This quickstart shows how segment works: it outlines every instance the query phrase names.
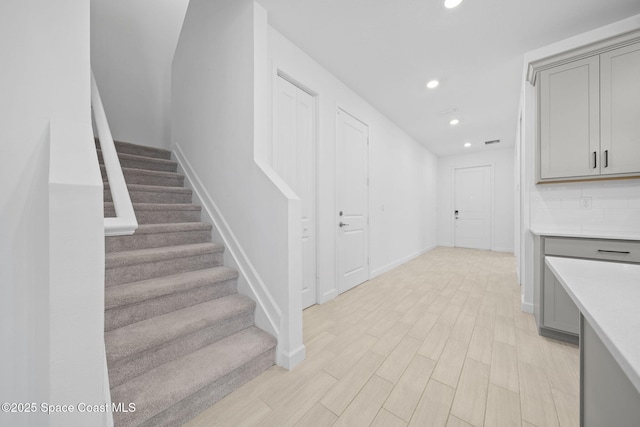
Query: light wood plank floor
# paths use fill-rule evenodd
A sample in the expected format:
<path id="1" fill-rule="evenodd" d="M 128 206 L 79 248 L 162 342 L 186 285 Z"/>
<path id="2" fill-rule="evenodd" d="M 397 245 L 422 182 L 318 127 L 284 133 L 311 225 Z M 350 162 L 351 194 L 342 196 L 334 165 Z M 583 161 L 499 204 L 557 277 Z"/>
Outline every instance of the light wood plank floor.
<path id="1" fill-rule="evenodd" d="M 537 336 L 533 315 L 520 312 L 520 288 L 515 277 L 515 258 L 509 254 L 455 248 L 437 248 L 324 304 L 311 307 L 304 312 L 304 339 L 307 351 L 306 361 L 290 372 L 275 366 L 185 424 L 189 427 L 230 426 L 429 426 L 538 426 L 578 426 L 579 359 L 577 347 Z"/>

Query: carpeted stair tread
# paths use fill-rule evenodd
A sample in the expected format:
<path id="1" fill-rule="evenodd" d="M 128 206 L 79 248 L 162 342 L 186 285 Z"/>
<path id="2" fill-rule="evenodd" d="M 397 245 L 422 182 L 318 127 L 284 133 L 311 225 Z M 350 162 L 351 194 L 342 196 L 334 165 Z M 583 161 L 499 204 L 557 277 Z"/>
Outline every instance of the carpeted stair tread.
<path id="1" fill-rule="evenodd" d="M 197 255 L 211 253 L 218 253 L 224 251 L 224 246 L 216 243 L 201 243 L 197 244 L 175 246 L 134 250 L 109 253 L 105 254 L 105 268 L 107 269 L 144 263 L 169 260 L 172 259 Z"/>
<path id="2" fill-rule="evenodd" d="M 168 186 L 183 187 L 184 183 L 184 175 L 174 172 L 166 172 L 143 169 L 122 167 L 122 170 L 126 184 L 138 184 L 164 186 Z M 100 166 L 103 182 L 108 182 L 106 170 L 104 166 Z"/>
<path id="3" fill-rule="evenodd" d="M 144 169 L 172 172 L 177 172 L 177 162 L 161 158 L 152 157 L 123 153 L 118 153 L 119 160 L 122 167 Z M 101 150 L 97 150 L 99 162 L 100 165 L 104 165 L 104 163 Z"/>
<path id="4" fill-rule="evenodd" d="M 124 153 L 129 154 L 151 157 L 166 159 L 171 159 L 171 151 L 164 149 L 155 147 L 147 146 L 140 145 L 122 141 L 114 141 L 114 145 L 118 154 Z M 96 137 L 96 147 L 100 148 L 98 139 Z"/>
<path id="5" fill-rule="evenodd" d="M 165 178 L 173 178 L 175 179 L 184 178 L 184 175 L 176 172 L 172 172 L 151 170 L 146 169 L 134 168 L 122 167 L 122 170 L 125 177 L 133 175 L 140 175 L 152 177 Z M 100 165 L 101 171 L 104 177 L 106 177 L 106 169 L 104 165 Z M 148 185 L 153 185 L 152 183 Z"/>
<path id="6" fill-rule="evenodd" d="M 200 222 L 202 209 L 200 205 L 189 203 L 133 203 L 133 207 L 137 220 L 139 224 L 183 223 L 186 222 Z M 104 202 L 104 215 L 110 217 L 115 216 L 115 212 L 113 202 Z"/>
<path id="7" fill-rule="evenodd" d="M 106 252 L 111 252 L 149 248 L 181 245 L 188 244 L 211 242 L 211 237 L 212 225 L 207 223 L 199 222 L 178 222 L 176 223 L 139 224 L 138 228 L 133 235 L 121 236 L 110 236 L 105 238 Z"/>
<path id="8" fill-rule="evenodd" d="M 178 359 L 159 366 L 131 380 L 112 389 L 112 402 L 136 403 L 136 411 L 128 413 L 115 413 L 114 416 L 117 426 L 122 427 L 136 426 L 176 404 L 184 405 L 181 402 L 211 384 L 239 370 L 251 370 L 250 365 L 264 353 L 272 351 L 277 341 L 270 335 L 253 326 L 239 332 Z M 156 419 L 152 425 L 177 425 L 172 422 L 165 424 Z"/>
<path id="9" fill-rule="evenodd" d="M 107 305 L 105 312 L 104 330 L 109 331 L 164 314 L 198 304 L 237 293 L 237 279 L 238 275 L 235 270 L 220 266 L 198 270 L 188 270 L 183 273 L 116 285 L 106 287 L 105 298 Z M 253 322 L 253 315 L 247 317 Z"/>
<path id="10" fill-rule="evenodd" d="M 105 332 L 105 343 L 107 350 L 107 361 L 111 363 L 138 353 L 159 347 L 168 342 L 206 328 L 230 318 L 253 311 L 255 307 L 254 301 L 240 294 L 235 294 L 209 301 L 145 320 L 110 331 Z"/>
<path id="11" fill-rule="evenodd" d="M 192 203 L 192 190 L 184 187 L 147 185 L 141 184 L 128 184 L 127 186 L 132 203 Z M 109 184 L 104 182 L 104 202 L 112 202 Z"/>
<path id="12" fill-rule="evenodd" d="M 169 210 L 178 211 L 201 211 L 202 207 L 200 205 L 189 203 L 180 203 L 176 204 L 168 203 L 132 203 L 135 212 L 140 211 L 165 211 Z M 104 202 L 105 209 L 113 209 L 113 202 Z"/>
<path id="13" fill-rule="evenodd" d="M 170 233 L 182 231 L 208 230 L 212 230 L 212 224 L 201 222 L 187 222 L 183 223 L 175 223 L 153 224 L 145 224 L 139 225 L 134 234 L 145 234 L 166 233 Z"/>
<path id="14" fill-rule="evenodd" d="M 182 187 L 166 186 L 147 185 L 141 184 L 127 184 L 127 187 L 130 192 L 134 191 L 149 192 L 158 192 L 162 193 L 166 192 L 175 193 L 185 193 L 192 194 L 192 190 L 187 188 Z M 104 189 L 110 189 L 108 182 L 104 182 Z"/>
<path id="15" fill-rule="evenodd" d="M 192 289 L 228 280 L 237 279 L 239 275 L 237 271 L 228 267 L 222 266 L 206 269 L 186 272 L 174 275 L 111 286 L 106 288 L 105 297 L 105 308 L 109 309 L 125 305 L 133 304 L 178 292 L 183 292 Z"/>

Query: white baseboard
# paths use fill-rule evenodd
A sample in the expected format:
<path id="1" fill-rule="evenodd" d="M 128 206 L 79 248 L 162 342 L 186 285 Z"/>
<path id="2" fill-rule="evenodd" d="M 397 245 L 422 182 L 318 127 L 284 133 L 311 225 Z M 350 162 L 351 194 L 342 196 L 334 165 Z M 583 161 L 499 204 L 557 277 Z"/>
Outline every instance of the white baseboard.
<path id="1" fill-rule="evenodd" d="M 492 251 L 498 252 L 513 253 L 513 248 L 505 248 L 495 247 L 497 248 L 493 248 Z"/>
<path id="2" fill-rule="evenodd" d="M 323 294 L 319 295 L 318 296 L 317 304 L 323 304 L 335 298 L 339 295 L 337 289 L 333 289 Z"/>
<path id="3" fill-rule="evenodd" d="M 185 176 L 185 185 L 192 190 L 195 199 L 194 203 L 199 203 L 203 209 L 202 214 L 206 217 L 202 220 L 209 221 L 213 226 L 214 236 L 220 239 L 225 246 L 225 263 L 239 271 L 238 288 L 245 289 L 256 303 L 255 323 L 260 328 L 272 334 L 278 339 L 279 335 L 282 313 L 265 284 L 260 277 L 220 211 L 184 154 L 179 144 L 173 143 L 171 149 L 181 171 Z M 278 356 L 278 360 L 283 359 L 287 360 L 298 356 L 294 355 Z M 304 346 L 302 355 L 304 359 Z"/>
<path id="4" fill-rule="evenodd" d="M 371 271 L 370 274 L 370 280 L 386 272 L 411 260 L 432 250 L 436 248 L 439 245 L 433 245 L 428 247 L 397 260 L 384 266 Z"/>
<path id="5" fill-rule="evenodd" d="M 524 295 L 522 295 L 521 298 L 521 307 L 522 311 L 528 313 L 532 313 L 534 312 L 534 308 L 532 303 L 526 302 L 524 299 Z"/>
<path id="6" fill-rule="evenodd" d="M 286 369 L 290 370 L 298 365 L 305 359 L 306 355 L 306 346 L 302 345 L 298 347 L 298 348 L 291 352 L 286 352 L 282 351 L 278 348 L 277 353 L 276 351 L 277 357 L 277 365 L 285 368 Z"/>

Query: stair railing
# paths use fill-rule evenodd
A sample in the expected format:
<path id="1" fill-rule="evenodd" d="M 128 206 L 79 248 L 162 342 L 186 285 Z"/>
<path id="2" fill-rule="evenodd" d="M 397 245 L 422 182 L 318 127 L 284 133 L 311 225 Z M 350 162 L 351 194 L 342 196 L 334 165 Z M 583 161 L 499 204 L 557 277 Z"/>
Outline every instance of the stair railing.
<path id="1" fill-rule="evenodd" d="M 138 226 L 132 204 L 109 126 L 93 72 L 91 72 L 91 97 L 92 109 L 108 180 L 115 211 L 115 217 L 104 217 L 105 236 L 130 235 L 134 233 Z"/>

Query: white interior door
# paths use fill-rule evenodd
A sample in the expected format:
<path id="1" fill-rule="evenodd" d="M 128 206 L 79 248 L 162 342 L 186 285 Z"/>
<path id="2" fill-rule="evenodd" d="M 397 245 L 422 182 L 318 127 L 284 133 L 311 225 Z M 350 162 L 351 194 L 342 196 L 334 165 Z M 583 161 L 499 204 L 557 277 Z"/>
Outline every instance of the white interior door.
<path id="1" fill-rule="evenodd" d="M 274 169 L 301 199 L 302 259 L 302 281 L 301 286 L 303 309 L 317 303 L 316 294 L 316 207 L 315 178 L 316 174 L 315 161 L 315 101 L 314 97 L 278 75 L 277 82 L 273 149 L 272 156 Z"/>
<path id="2" fill-rule="evenodd" d="M 491 249 L 491 213 L 492 197 L 491 166 L 480 166 L 478 167 L 460 168 L 454 170 L 455 193 L 454 198 L 454 246 L 459 247 L 482 249 Z"/>
<path id="3" fill-rule="evenodd" d="M 338 110 L 337 121 L 336 162 L 336 214 L 337 240 L 338 288 L 340 294 L 369 279 L 368 249 L 368 126 L 342 110 Z"/>

